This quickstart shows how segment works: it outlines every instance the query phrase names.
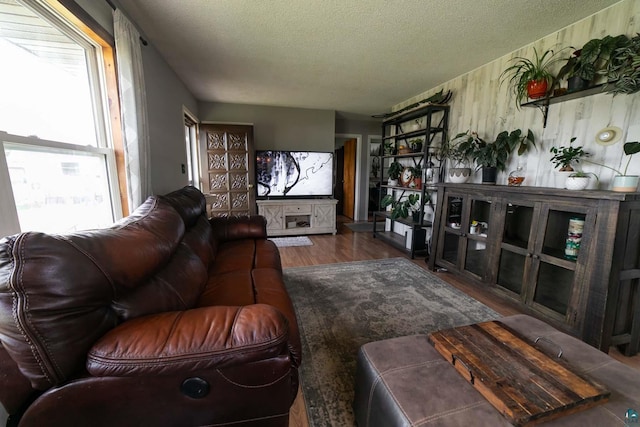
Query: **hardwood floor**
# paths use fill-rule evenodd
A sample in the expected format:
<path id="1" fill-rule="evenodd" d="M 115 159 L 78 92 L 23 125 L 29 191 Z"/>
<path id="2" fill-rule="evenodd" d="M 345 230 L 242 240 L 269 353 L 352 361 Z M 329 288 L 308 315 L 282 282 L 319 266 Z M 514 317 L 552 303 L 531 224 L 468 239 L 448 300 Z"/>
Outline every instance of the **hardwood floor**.
<path id="1" fill-rule="evenodd" d="M 309 236 L 314 246 L 292 247 L 280 248 L 280 252 L 283 268 L 376 259 L 381 259 L 395 257 L 409 257 L 404 253 L 374 238 L 372 233 L 354 233 L 344 224 L 352 221 L 339 215 L 338 220 L 338 235 L 321 235 Z M 520 313 L 517 308 L 495 299 L 492 294 L 450 273 L 444 272 L 433 273 L 448 283 L 488 306 L 501 315 L 506 316 Z M 290 427 L 309 427 L 303 396 L 301 389 L 291 410 L 290 419 Z M 636 369 L 640 370 L 640 354 L 633 357 L 625 357 L 617 349 L 612 347 L 609 354 L 623 363 Z M 424 258 L 417 258 L 411 261 L 422 268 L 429 270 Z"/>

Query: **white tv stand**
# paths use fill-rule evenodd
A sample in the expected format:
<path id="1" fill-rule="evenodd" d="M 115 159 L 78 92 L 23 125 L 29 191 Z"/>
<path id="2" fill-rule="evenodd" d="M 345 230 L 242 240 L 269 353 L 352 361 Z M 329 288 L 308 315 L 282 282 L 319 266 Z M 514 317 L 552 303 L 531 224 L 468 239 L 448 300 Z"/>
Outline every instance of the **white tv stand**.
<path id="1" fill-rule="evenodd" d="M 337 200 L 333 199 L 280 199 L 276 200 L 257 200 L 258 213 L 267 219 L 267 232 L 268 236 L 300 235 L 329 233 L 336 234 L 336 208 Z"/>

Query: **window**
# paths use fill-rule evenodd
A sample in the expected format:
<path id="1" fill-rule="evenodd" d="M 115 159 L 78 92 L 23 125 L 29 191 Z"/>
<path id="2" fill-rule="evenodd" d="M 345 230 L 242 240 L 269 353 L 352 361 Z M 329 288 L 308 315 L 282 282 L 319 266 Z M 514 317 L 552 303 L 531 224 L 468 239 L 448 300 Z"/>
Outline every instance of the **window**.
<path id="1" fill-rule="evenodd" d="M 103 53 L 104 48 L 77 28 L 44 1 L 34 0 L 1 0 L 0 5 L 0 57 L 4 58 L 0 71 L 0 141 L 0 196 L 5 207 L 0 209 L 0 235 L 32 230 L 51 232 L 63 232 L 108 226 L 122 215 L 114 152 L 110 133 Z"/>

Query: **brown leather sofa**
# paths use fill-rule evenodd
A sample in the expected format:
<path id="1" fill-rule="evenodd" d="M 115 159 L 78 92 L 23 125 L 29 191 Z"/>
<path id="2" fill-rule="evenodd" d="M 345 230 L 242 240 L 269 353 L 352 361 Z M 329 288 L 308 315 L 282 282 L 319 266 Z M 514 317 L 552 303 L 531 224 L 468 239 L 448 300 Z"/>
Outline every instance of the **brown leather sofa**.
<path id="1" fill-rule="evenodd" d="M 61 235 L 28 232 L 5 238 L 0 243 L 0 401 L 9 414 L 9 426 L 183 426 L 217 425 L 287 426 L 289 410 L 298 390 L 298 369 L 301 359 L 299 334 L 294 310 L 283 283 L 279 251 L 267 238 L 264 218 L 206 219 L 204 195 L 192 186 L 166 195 L 151 197 L 128 217 L 109 228 Z"/>

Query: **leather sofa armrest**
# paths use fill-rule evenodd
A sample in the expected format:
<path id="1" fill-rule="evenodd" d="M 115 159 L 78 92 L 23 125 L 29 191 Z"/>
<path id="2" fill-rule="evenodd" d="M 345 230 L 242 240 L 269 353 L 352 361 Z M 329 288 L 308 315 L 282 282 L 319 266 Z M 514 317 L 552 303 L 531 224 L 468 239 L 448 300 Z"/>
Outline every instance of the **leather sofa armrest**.
<path id="1" fill-rule="evenodd" d="M 128 321 L 111 330 L 96 343 L 89 352 L 87 360 L 87 371 L 94 376 L 134 376 L 161 375 L 205 369 L 217 369 L 271 358 L 281 354 L 287 354 L 288 325 L 284 316 L 272 306 L 261 304 L 240 307 L 214 306 L 150 315 Z"/>
<path id="2" fill-rule="evenodd" d="M 267 239 L 266 220 L 263 216 L 255 215 L 256 216 L 244 217 L 220 218 L 213 218 L 209 219 L 213 234 L 213 239 L 219 242 L 249 238 L 256 239 Z"/>

